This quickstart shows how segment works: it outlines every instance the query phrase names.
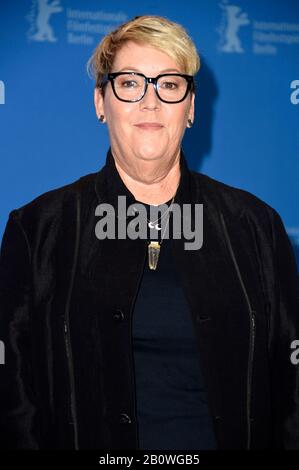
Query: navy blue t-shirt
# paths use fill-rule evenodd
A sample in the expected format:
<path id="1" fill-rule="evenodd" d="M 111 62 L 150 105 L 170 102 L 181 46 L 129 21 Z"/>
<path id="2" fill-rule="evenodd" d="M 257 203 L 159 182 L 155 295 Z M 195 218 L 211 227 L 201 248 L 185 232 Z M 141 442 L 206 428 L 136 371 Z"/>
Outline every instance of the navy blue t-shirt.
<path id="1" fill-rule="evenodd" d="M 171 239 L 163 239 L 157 269 L 150 270 L 146 261 L 133 312 L 132 326 L 136 393 L 137 416 L 139 449 L 174 450 L 200 450 L 217 448 L 212 421 L 208 408 L 199 360 L 199 352 L 196 342 L 195 333 L 190 310 L 180 283 L 179 277 L 174 264 Z"/>

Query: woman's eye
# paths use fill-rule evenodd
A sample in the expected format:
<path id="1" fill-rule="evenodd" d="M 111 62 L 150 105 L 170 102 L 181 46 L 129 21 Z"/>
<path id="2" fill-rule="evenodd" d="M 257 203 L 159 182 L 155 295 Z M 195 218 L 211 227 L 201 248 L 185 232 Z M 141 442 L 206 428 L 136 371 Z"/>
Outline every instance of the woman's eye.
<path id="1" fill-rule="evenodd" d="M 176 83 L 172 82 L 164 82 L 162 85 L 162 87 L 167 89 L 172 90 L 176 89 L 178 85 Z"/>
<path id="2" fill-rule="evenodd" d="M 133 80 L 129 80 L 131 81 L 123 81 L 121 84 L 122 87 L 127 88 L 133 88 L 137 86 L 138 86 L 137 82 Z"/>

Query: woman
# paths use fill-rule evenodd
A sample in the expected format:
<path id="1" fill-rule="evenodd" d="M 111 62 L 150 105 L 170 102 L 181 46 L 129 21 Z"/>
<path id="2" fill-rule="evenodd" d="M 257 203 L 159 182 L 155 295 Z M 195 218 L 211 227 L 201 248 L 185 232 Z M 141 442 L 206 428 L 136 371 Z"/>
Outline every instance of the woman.
<path id="1" fill-rule="evenodd" d="M 5 345 L 5 364 L 1 366 L 0 427 L 2 448 L 149 449 L 220 449 L 299 448 L 298 367 L 290 359 L 292 342 L 298 338 L 298 278 L 293 253 L 280 217 L 274 209 L 251 194 L 189 170 L 180 146 L 184 133 L 194 120 L 194 77 L 199 67 L 199 59 L 194 44 L 181 26 L 158 16 L 141 16 L 133 19 L 107 35 L 95 50 L 90 62 L 96 79 L 94 98 L 98 118 L 108 126 L 111 145 L 103 168 L 68 185 L 46 193 L 24 206 L 11 212 L 3 238 L 0 263 L 1 337 Z M 186 249 L 186 240 L 202 231 L 203 243 Z M 144 219 L 147 230 L 145 236 L 135 236 Z M 130 207 L 128 212 L 120 205 L 120 200 Z"/>

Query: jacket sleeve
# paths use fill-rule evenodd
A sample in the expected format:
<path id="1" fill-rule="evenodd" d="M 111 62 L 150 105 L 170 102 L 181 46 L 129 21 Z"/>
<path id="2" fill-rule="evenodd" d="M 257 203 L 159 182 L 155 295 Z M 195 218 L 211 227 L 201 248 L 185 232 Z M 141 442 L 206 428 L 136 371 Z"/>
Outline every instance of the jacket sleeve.
<path id="1" fill-rule="evenodd" d="M 292 360 L 292 354 L 295 350 L 291 348 L 299 338 L 299 278 L 293 249 L 280 216 L 273 208 L 271 214 L 272 239 L 274 270 L 274 278 L 271 298 L 270 325 L 270 363 L 272 382 L 271 386 L 273 399 L 272 403 L 274 422 L 274 430 L 276 446 L 286 449 L 299 449 L 299 365 Z"/>
<path id="2" fill-rule="evenodd" d="M 14 210 L 9 215 L 2 241 L 0 256 L 0 335 L 2 355 L 0 367 L 0 449 L 38 449 L 38 442 L 36 433 L 37 425 L 37 410 L 34 395 L 32 364 L 32 344 L 30 339 L 31 331 L 30 327 L 32 308 L 31 276 L 30 269 L 30 247 L 25 233 L 18 217 L 18 213 Z"/>

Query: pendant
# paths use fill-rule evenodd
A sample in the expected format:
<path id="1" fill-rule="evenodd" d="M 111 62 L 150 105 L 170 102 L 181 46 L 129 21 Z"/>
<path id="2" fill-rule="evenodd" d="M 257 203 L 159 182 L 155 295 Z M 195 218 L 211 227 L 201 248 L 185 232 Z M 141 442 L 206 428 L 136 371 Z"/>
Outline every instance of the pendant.
<path id="1" fill-rule="evenodd" d="M 149 222 L 148 225 L 148 227 L 152 229 L 153 228 L 155 228 L 157 230 L 161 230 L 162 228 L 158 223 L 156 224 L 152 223 L 154 222 Z"/>
<path id="2" fill-rule="evenodd" d="M 160 246 L 159 242 L 155 241 L 151 241 L 148 246 L 148 257 L 149 267 L 151 270 L 155 270 L 157 266 L 158 261 L 160 252 Z"/>

